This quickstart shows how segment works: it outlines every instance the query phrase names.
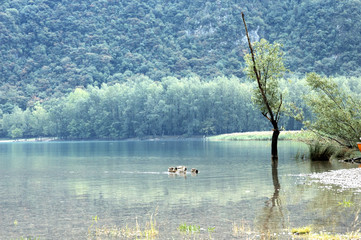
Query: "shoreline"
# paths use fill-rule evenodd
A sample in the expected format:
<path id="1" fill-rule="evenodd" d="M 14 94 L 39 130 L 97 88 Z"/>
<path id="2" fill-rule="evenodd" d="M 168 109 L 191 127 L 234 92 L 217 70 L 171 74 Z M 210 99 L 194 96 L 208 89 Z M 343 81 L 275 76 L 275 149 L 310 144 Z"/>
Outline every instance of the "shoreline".
<path id="1" fill-rule="evenodd" d="M 333 170 L 325 172 L 308 174 L 306 175 L 309 179 L 309 184 L 318 183 L 322 184 L 329 187 L 336 186 L 338 189 L 338 191 L 352 190 L 356 193 L 361 193 L 361 187 L 359 183 L 361 182 L 361 168 L 353 168 L 347 169 L 348 168 L 345 169 Z"/>
<path id="2" fill-rule="evenodd" d="M 253 131 L 249 132 L 237 132 L 233 133 L 223 134 L 207 137 L 207 140 L 214 141 L 238 141 L 259 140 L 271 140 L 272 138 L 273 131 Z M 279 141 L 286 140 L 308 140 L 313 138 L 312 134 L 310 132 L 303 130 L 285 130 L 281 131 L 278 139 Z"/>
<path id="3" fill-rule="evenodd" d="M 7 143 L 24 142 L 46 142 L 55 141 L 59 141 L 59 139 L 54 137 L 46 137 L 42 138 L 30 138 L 14 139 L 0 139 L 0 143 Z"/>
<path id="4" fill-rule="evenodd" d="M 155 136 L 135 137 L 131 138 L 113 139 L 60 139 L 56 137 L 52 137 L 32 138 L 10 139 L 0 139 L 0 143 L 4 143 L 29 142 L 52 142 L 57 141 L 61 142 L 70 141 L 80 142 L 85 141 L 156 141 L 167 140 L 171 141 L 182 140 L 190 140 L 195 139 L 199 140 L 204 139 L 204 138 L 205 137 L 196 135 L 197 136 L 192 136 L 188 137 L 179 135 L 181 136 Z"/>
<path id="5" fill-rule="evenodd" d="M 62 141 L 155 141 L 168 140 L 172 141 L 179 140 L 189 140 L 196 139 L 198 140 L 203 139 L 207 141 L 240 141 L 263 140 L 271 140 L 273 131 L 251 131 L 249 132 L 238 132 L 230 133 L 208 136 L 203 135 L 186 136 L 182 135 L 166 136 L 151 136 L 137 137 L 114 139 L 60 139 L 56 137 L 25 138 L 17 139 L 0 139 L 0 143 L 21 142 L 39 142 Z M 310 134 L 306 131 L 300 130 L 289 130 L 287 131 L 281 131 L 280 135 L 279 140 L 293 140 L 308 139 Z"/>

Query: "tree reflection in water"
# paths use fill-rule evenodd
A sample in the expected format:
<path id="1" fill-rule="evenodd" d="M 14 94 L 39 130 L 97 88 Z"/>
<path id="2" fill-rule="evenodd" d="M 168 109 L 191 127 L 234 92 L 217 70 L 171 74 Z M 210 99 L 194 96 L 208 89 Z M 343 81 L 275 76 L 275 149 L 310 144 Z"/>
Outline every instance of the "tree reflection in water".
<path id="1" fill-rule="evenodd" d="M 259 218 L 258 216 L 256 226 L 259 233 L 267 235 L 282 231 L 287 228 L 285 220 L 284 210 L 282 205 L 282 201 L 280 197 L 280 193 L 281 187 L 278 176 L 278 159 L 272 159 L 272 178 L 274 189 L 273 195 L 270 199 L 265 202 L 265 205 L 261 212 Z"/>

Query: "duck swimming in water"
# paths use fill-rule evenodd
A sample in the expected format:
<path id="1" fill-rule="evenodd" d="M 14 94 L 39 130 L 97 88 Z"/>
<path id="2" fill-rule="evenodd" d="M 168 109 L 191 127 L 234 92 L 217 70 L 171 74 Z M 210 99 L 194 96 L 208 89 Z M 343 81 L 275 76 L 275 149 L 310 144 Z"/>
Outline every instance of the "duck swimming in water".
<path id="1" fill-rule="evenodd" d="M 169 167 L 168 170 L 168 172 L 172 173 L 176 173 L 177 169 L 177 167 Z"/>

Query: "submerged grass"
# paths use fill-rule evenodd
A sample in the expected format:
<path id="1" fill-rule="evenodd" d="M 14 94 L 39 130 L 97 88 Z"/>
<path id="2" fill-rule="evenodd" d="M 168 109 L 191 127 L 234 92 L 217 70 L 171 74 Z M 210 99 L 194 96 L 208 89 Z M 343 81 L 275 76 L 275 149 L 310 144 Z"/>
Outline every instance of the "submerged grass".
<path id="1" fill-rule="evenodd" d="M 143 228 L 141 227 L 136 218 L 135 226 L 131 227 L 127 225 L 125 227 L 111 226 L 106 226 L 98 227 L 94 225 L 94 221 L 88 229 L 88 239 L 114 238 L 119 239 L 143 239 L 152 240 L 157 238 L 159 232 L 155 218 L 151 214 L 149 222 L 148 220 Z"/>
<path id="2" fill-rule="evenodd" d="M 187 225 L 186 223 L 182 223 L 184 224 L 181 224 L 178 228 L 179 231 L 183 233 L 196 233 L 200 232 L 200 226 L 194 225 Z"/>
<path id="3" fill-rule="evenodd" d="M 235 237 L 240 237 L 248 239 L 253 239 L 256 235 L 255 231 L 252 230 L 251 226 L 244 221 L 242 221 L 238 224 L 234 222 L 233 221 L 232 228 L 232 235 Z"/>

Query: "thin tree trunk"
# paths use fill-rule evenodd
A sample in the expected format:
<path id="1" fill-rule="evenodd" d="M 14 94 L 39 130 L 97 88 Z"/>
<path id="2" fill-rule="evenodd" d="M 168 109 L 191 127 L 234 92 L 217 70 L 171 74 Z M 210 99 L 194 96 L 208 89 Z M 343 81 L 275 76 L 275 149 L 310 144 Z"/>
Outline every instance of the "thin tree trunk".
<path id="1" fill-rule="evenodd" d="M 263 103 L 264 103 L 267 109 L 268 113 L 262 114 L 270 121 L 274 128 L 273 130 L 272 141 L 272 147 L 271 152 L 272 160 L 272 164 L 276 164 L 276 159 L 278 163 L 278 137 L 280 133 L 278 126 L 279 114 L 282 103 L 282 94 L 281 97 L 281 102 L 278 108 L 278 110 L 275 115 L 270 105 L 267 98 L 264 87 L 261 82 L 261 72 L 257 68 L 254 51 L 251 42 L 248 31 L 247 25 L 245 19 L 244 13 L 242 11 L 242 17 L 245 28 L 247 38 L 250 51 L 251 51 L 251 55 L 253 64 L 253 70 L 255 74 L 257 83 L 258 83 L 258 87 L 263 99 Z M 266 115 L 269 114 L 269 116 Z"/>

